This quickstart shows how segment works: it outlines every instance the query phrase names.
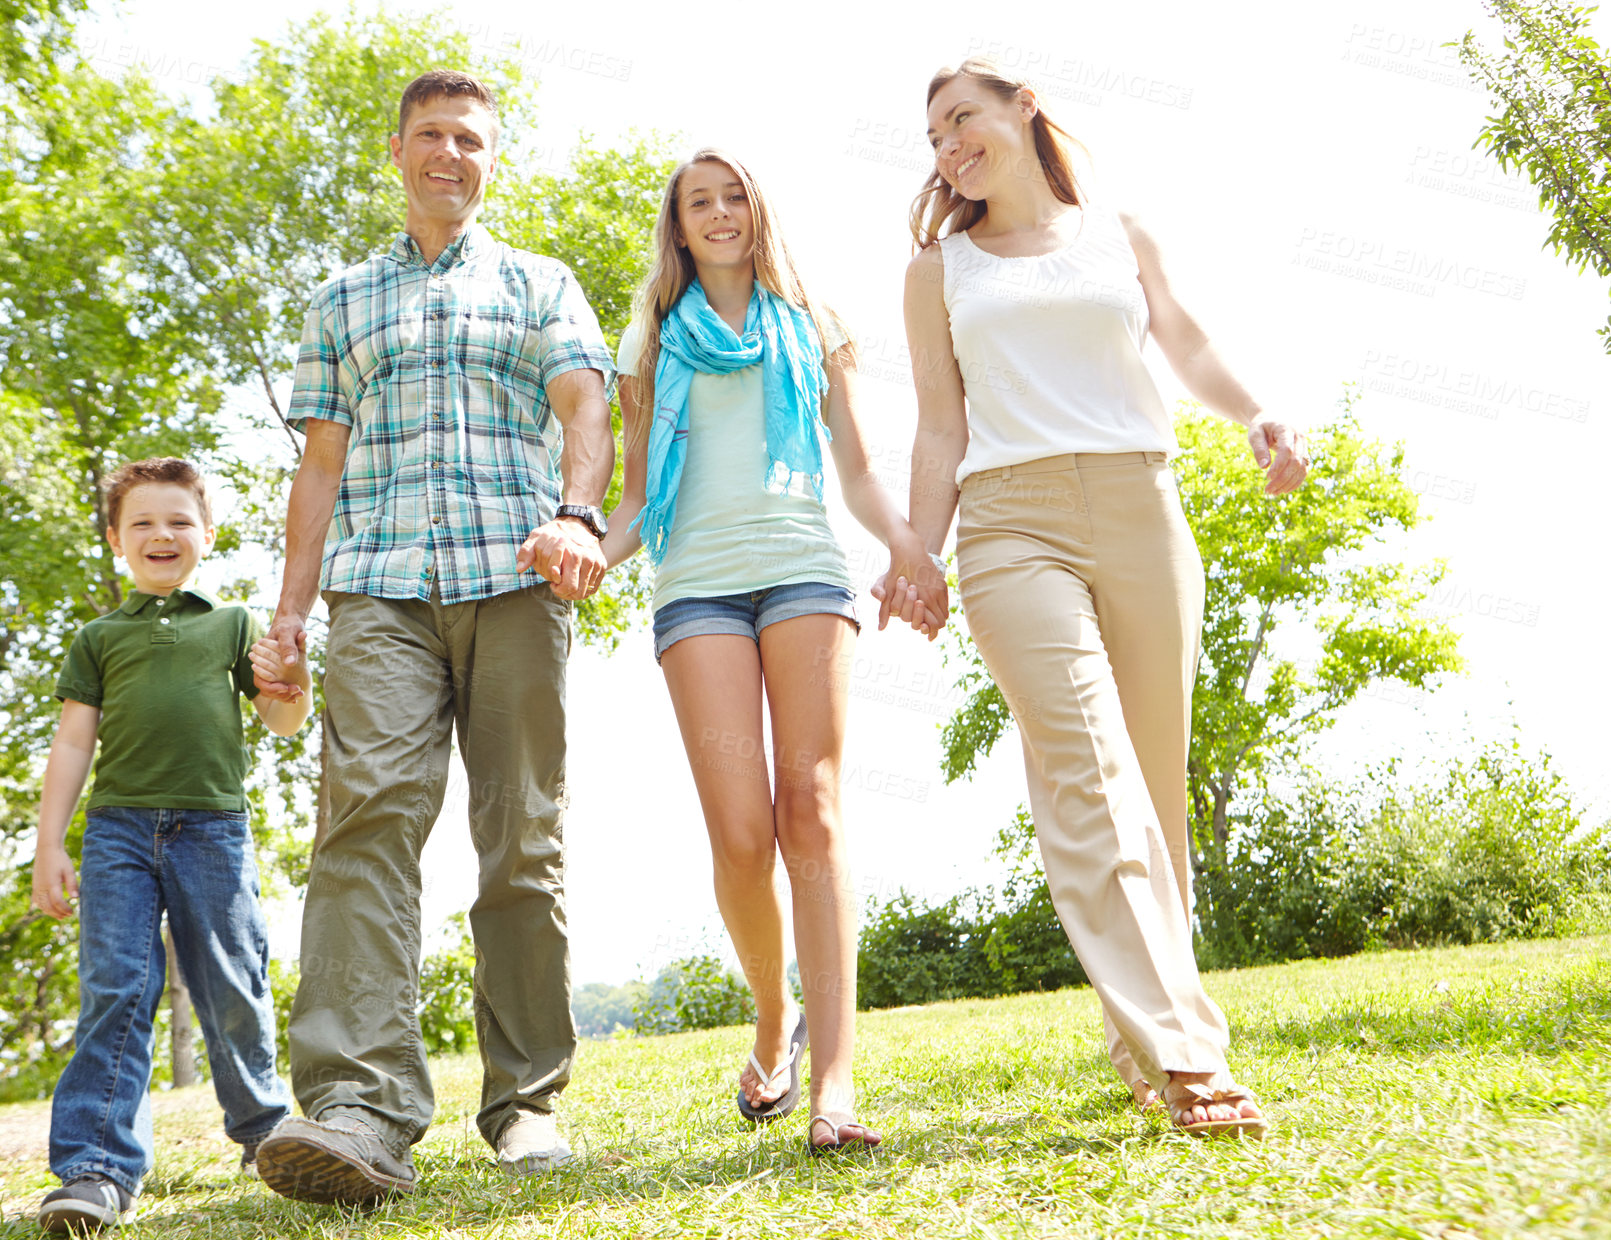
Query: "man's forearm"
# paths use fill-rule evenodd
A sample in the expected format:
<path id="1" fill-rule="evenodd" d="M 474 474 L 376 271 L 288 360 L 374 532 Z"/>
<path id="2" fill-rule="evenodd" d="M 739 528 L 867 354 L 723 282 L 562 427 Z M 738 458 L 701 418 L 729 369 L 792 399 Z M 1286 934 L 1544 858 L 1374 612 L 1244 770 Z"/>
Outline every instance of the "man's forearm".
<path id="1" fill-rule="evenodd" d="M 336 444 L 310 439 L 307 450 L 293 482 L 287 506 L 286 556 L 281 593 L 275 617 L 292 615 L 305 620 L 317 597 L 325 543 L 339 490 L 345 455 L 345 438 L 343 434 L 338 457 Z"/>
<path id="2" fill-rule="evenodd" d="M 602 395 L 589 395 L 581 398 L 565 426 L 561 462 L 563 482 L 562 503 L 592 506 L 601 506 L 609 487 L 614 468 L 615 450 L 608 403 Z"/>

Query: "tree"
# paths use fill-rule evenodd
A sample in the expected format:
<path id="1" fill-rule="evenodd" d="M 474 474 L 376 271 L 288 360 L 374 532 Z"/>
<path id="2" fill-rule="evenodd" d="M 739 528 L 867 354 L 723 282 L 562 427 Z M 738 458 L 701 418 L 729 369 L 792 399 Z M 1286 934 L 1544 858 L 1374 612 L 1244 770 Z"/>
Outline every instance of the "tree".
<path id="1" fill-rule="evenodd" d="M 70 41 L 73 19 L 87 8 L 87 0 L 0 0 L 0 82 L 11 84 L 35 82 L 48 71 L 54 59 Z M 0 106 L 3 106 L 3 90 L 0 90 Z"/>
<path id="2" fill-rule="evenodd" d="M 1524 171 L 1539 189 L 1541 207 L 1554 217 L 1545 243 L 1579 265 L 1611 278 L 1611 115 L 1611 59 L 1588 32 L 1593 8 L 1571 7 L 1559 0 L 1485 0 L 1484 8 L 1504 25 L 1503 54 L 1487 50 L 1469 30 L 1458 45 L 1458 55 L 1472 77 L 1487 88 L 1500 111 L 1487 119 L 1473 146 L 1485 148 L 1507 172 Z M 1611 320 L 1598 330 L 1606 352 L 1611 354 Z"/>
<path id="3" fill-rule="evenodd" d="M 0 1054 L 0 1077 L 49 1081 L 51 1056 L 61 1049 L 60 1011 L 72 1011 L 73 971 L 46 957 L 68 942 L 27 912 L 28 868 L 17 850 L 33 829 L 43 757 L 58 712 L 50 691 L 68 640 L 82 623 L 120 603 L 124 587 L 106 548 L 98 482 L 117 461 L 164 453 L 192 458 L 236 493 L 215 556 L 253 546 L 251 560 L 272 565 L 280 555 L 284 496 L 297 451 L 280 407 L 310 293 L 331 272 L 385 247 L 403 219 L 403 196 L 386 149 L 402 87 L 426 65 L 463 65 L 492 82 L 503 103 L 507 149 L 488 215 L 510 240 L 554 254 L 580 272 L 612 344 L 624 325 L 631 291 L 646 266 L 653 207 L 670 162 L 645 138 L 618 152 L 584 146 L 567 171 L 526 170 L 526 140 L 534 130 L 533 89 L 514 64 L 479 58 L 445 19 L 349 13 L 344 20 L 320 16 L 255 49 L 240 73 L 212 82 L 213 107 L 191 111 L 137 73 L 111 80 L 62 54 L 36 89 L 0 89 L 5 125 L 0 153 L 0 652 Z M 249 716 L 257 758 L 249 783 L 262 868 L 294 886 L 305 882 L 317 777 L 318 730 L 277 742 Z M 631 579 L 578 614 L 582 638 L 608 645 L 629 622 L 644 591 Z M 0 24 L 0 50 L 43 47 L 43 15 L 70 13 L 77 0 L 0 0 L 0 23 L 22 13 L 33 25 Z M 234 600 L 256 595 L 259 579 L 245 574 L 224 587 Z"/>
<path id="4" fill-rule="evenodd" d="M 1182 453 L 1173 463 L 1184 507 L 1204 560 L 1207 583 L 1202 655 L 1195 687 L 1188 773 L 1194 822 L 1194 869 L 1200 879 L 1225 863 L 1231 806 L 1239 790 L 1262 775 L 1270 757 L 1289 753 L 1334 721 L 1338 710 L 1376 680 L 1393 679 L 1418 688 L 1461 666 L 1453 629 L 1423 611 L 1443 565 L 1410 566 L 1389 558 L 1383 545 L 1389 533 L 1411 529 L 1420 521 L 1417 497 L 1402 478 L 1403 451 L 1364 439 L 1353 415 L 1353 390 L 1343 397 L 1341 417 L 1314 437 L 1310 478 L 1298 492 L 1274 501 L 1262 495 L 1263 478 L 1238 429 L 1191 406 L 1175 422 Z M 947 781 L 969 774 L 1011 724 L 1010 712 L 969 639 L 952 634 L 946 659 L 960 666 L 959 683 L 971 693 L 944 728 L 944 766 Z"/>

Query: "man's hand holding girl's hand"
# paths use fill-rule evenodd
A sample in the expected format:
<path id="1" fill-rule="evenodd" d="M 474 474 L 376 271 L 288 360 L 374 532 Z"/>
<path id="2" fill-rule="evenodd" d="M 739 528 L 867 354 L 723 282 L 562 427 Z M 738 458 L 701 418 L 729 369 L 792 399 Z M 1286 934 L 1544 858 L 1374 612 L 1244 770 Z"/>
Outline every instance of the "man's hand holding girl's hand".
<path id="1" fill-rule="evenodd" d="M 606 558 L 598 538 L 585 523 L 575 517 L 560 517 L 533 531 L 517 552 L 516 571 L 534 568 L 551 585 L 556 596 L 573 601 L 585 600 L 598 589 L 607 567 Z"/>

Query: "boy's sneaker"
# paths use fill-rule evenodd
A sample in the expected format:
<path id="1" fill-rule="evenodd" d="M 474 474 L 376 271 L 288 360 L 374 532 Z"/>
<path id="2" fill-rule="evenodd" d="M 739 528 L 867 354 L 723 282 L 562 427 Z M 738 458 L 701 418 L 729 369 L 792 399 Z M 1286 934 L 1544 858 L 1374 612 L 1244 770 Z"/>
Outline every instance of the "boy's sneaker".
<path id="1" fill-rule="evenodd" d="M 256 1159 L 259 1146 L 262 1142 L 253 1142 L 243 1145 L 240 1161 L 239 1172 L 241 1178 L 260 1179 L 256 1164 Z"/>
<path id="2" fill-rule="evenodd" d="M 259 1145 L 255 1161 L 260 1178 L 273 1190 L 292 1199 L 319 1203 L 368 1204 L 395 1193 L 412 1193 L 416 1173 L 407 1152 L 400 1160 L 390 1152 L 374 1128 L 350 1114 L 338 1114 L 328 1122 L 288 1116 Z"/>
<path id="3" fill-rule="evenodd" d="M 115 1226 L 133 1216 L 133 1196 L 105 1176 L 93 1173 L 80 1176 L 48 1194 L 44 1199 L 37 1217 L 38 1224 L 45 1232 L 58 1233 L 92 1231 L 109 1226 Z"/>

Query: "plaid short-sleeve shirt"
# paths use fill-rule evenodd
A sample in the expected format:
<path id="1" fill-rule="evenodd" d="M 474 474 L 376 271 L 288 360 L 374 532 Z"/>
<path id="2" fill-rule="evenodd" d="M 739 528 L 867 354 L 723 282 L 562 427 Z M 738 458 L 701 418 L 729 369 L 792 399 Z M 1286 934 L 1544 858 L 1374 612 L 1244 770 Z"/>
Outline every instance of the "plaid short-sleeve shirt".
<path id="1" fill-rule="evenodd" d="M 555 260 L 508 247 L 477 224 L 427 264 L 412 237 L 400 233 L 389 252 L 356 265 L 321 285 L 305 320 L 290 407 L 291 426 L 305 431 L 308 419 L 328 420 L 351 427 L 348 453 L 323 558 L 323 588 L 387 598 L 428 598 L 435 583 L 444 602 L 462 602 L 513 590 L 534 579 L 516 576 L 514 555 L 531 531 L 552 519 L 559 500 L 561 429 L 546 397 L 546 385 L 568 369 L 596 368 L 610 384 L 615 373 L 595 316 L 567 266 Z"/>

